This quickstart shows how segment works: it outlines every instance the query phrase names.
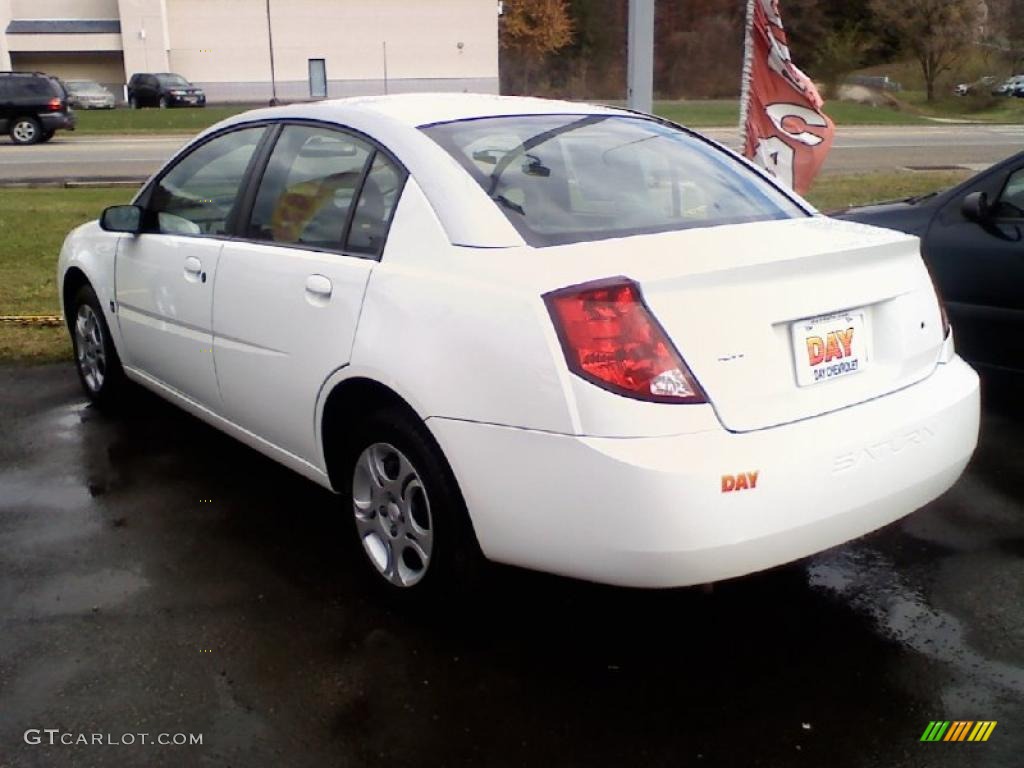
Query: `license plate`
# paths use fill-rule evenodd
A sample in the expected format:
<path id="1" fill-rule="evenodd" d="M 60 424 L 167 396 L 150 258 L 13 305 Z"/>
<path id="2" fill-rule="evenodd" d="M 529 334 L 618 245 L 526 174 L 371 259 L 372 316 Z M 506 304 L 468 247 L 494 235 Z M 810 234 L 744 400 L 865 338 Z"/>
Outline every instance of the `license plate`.
<path id="1" fill-rule="evenodd" d="M 190 96 L 185 99 L 187 103 L 193 104 L 197 103 L 198 99 L 198 97 L 194 97 Z"/>
<path id="2" fill-rule="evenodd" d="M 816 384 L 855 374 L 863 371 L 867 363 L 867 343 L 864 310 L 851 311 L 797 321 L 791 327 L 796 372 L 798 385 L 802 387 Z"/>

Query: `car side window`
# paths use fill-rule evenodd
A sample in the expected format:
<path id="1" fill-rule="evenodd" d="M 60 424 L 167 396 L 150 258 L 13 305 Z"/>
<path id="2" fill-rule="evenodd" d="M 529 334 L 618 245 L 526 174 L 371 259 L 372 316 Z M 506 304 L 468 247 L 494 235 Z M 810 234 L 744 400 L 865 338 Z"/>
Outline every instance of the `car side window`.
<path id="1" fill-rule="evenodd" d="M 392 214 L 404 182 L 404 174 L 387 156 L 378 151 L 375 156 L 369 172 L 364 182 L 352 221 L 347 244 L 347 250 L 379 257 L 383 250 Z"/>
<path id="2" fill-rule="evenodd" d="M 285 125 L 271 156 L 260 184 L 247 230 L 248 237 L 269 242 L 335 249 L 341 249 L 353 202 L 374 149 L 370 144 L 356 137 L 330 129 L 300 125 Z"/>
<path id="3" fill-rule="evenodd" d="M 155 184 L 147 210 L 147 230 L 167 234 L 215 235 L 226 234 L 228 220 L 238 198 L 248 165 L 265 130 L 264 125 L 235 131 L 205 142 L 182 159 Z"/>
<path id="4" fill-rule="evenodd" d="M 996 216 L 1003 218 L 1024 218 L 1024 167 L 1011 174 L 996 206 Z"/>

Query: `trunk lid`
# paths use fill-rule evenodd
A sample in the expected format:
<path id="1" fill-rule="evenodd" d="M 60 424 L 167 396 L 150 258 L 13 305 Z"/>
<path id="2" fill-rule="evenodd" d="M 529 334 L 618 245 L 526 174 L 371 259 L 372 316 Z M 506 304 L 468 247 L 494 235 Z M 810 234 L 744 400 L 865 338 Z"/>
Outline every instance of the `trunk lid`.
<path id="1" fill-rule="evenodd" d="M 719 227 L 534 250 L 548 289 L 620 275 L 637 281 L 649 306 L 705 391 L 723 426 L 731 431 L 747 432 L 805 419 L 888 394 L 926 378 L 936 366 L 943 341 L 940 312 L 932 284 L 919 252 L 919 241 L 904 234 L 820 217 Z"/>

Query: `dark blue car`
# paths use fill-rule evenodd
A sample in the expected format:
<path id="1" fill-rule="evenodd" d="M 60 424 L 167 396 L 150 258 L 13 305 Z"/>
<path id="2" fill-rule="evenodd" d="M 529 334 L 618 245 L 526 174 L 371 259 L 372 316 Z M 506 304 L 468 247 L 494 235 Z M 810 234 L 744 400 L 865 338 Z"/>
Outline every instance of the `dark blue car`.
<path id="1" fill-rule="evenodd" d="M 1024 373 L 1024 151 L 951 189 L 915 198 L 848 209 L 831 214 L 837 217 L 907 232 L 922 238 L 922 252 L 945 299 L 960 354 L 977 367 Z"/>

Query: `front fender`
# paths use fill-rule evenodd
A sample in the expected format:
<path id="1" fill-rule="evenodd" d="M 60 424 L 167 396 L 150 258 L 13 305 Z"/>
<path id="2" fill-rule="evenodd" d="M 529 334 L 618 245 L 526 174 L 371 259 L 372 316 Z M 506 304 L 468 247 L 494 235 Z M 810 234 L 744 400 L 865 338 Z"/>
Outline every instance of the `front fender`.
<path id="1" fill-rule="evenodd" d="M 67 319 L 67 308 L 64 301 L 65 284 L 73 270 L 80 272 L 96 292 L 115 346 L 120 351 L 122 346 L 120 331 L 116 316 L 112 309 L 112 303 L 116 300 L 115 289 L 115 275 L 117 246 L 122 235 L 103 231 L 96 220 L 79 226 L 66 237 L 59 256 L 57 271 L 58 299 L 62 315 Z"/>

